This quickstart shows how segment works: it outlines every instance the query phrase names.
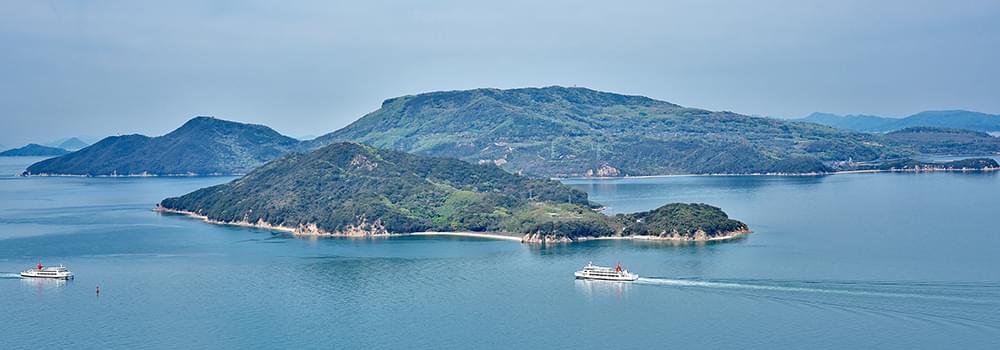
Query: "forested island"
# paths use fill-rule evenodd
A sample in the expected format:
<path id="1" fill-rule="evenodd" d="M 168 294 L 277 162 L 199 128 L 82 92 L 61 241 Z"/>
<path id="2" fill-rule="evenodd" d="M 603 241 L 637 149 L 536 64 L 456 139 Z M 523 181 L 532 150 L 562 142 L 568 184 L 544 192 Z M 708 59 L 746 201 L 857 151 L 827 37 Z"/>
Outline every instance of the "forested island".
<path id="1" fill-rule="evenodd" d="M 486 89 L 434 92 L 388 99 L 378 109 L 344 128 L 310 141 L 313 145 L 339 141 L 352 141 L 424 155 L 452 157 L 475 163 L 493 163 L 511 172 L 550 177 L 571 177 L 580 176 L 609 177 L 684 174 L 815 174 L 835 171 L 825 163 L 841 160 L 875 161 L 905 157 L 909 150 L 887 144 L 882 136 L 837 129 L 812 123 L 794 122 L 686 107 L 646 97 L 624 95 L 582 88 L 553 86 L 544 88 Z"/>
<path id="2" fill-rule="evenodd" d="M 750 232 L 746 224 L 729 218 L 721 209 L 703 204 L 670 204 L 648 212 L 609 216 L 597 211 L 601 206 L 588 200 L 587 194 L 553 180 L 526 177 L 506 172 L 493 164 L 472 164 L 455 159 L 421 156 L 354 143 L 335 143 L 309 153 L 294 153 L 270 162 L 232 182 L 198 190 L 183 196 L 165 199 L 156 207 L 159 211 L 182 213 L 203 218 L 210 222 L 252 226 L 289 231 L 297 235 L 375 237 L 424 232 L 479 232 L 505 237 L 515 237 L 523 242 L 565 242 L 598 238 L 651 239 L 694 241 L 732 238 Z"/>
<path id="3" fill-rule="evenodd" d="M 936 128 L 913 128 L 884 135 L 837 129 L 823 125 L 691 108 L 642 96 L 631 96 L 574 87 L 551 86 L 542 88 L 488 89 L 432 92 L 384 100 L 381 108 L 334 132 L 307 142 L 311 147 L 337 141 L 352 141 L 424 155 L 452 157 L 476 163 L 493 163 L 510 172 L 549 177 L 611 177 L 686 174 L 808 175 L 861 170 L 844 166 L 857 163 L 878 164 L 925 154 L 982 156 L 1000 153 L 1000 139 L 981 132 Z"/>

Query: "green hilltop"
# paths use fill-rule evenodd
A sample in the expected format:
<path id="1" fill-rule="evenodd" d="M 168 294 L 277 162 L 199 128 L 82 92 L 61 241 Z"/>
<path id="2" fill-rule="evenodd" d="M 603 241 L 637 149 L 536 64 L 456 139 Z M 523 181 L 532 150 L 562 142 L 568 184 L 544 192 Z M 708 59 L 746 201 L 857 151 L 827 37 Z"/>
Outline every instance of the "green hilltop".
<path id="1" fill-rule="evenodd" d="M 903 154 L 902 150 L 884 144 L 880 136 L 836 129 L 825 126 L 690 108 L 641 96 L 629 96 L 581 88 L 548 87 L 503 90 L 495 89 L 437 92 L 388 99 L 376 110 L 346 127 L 308 142 L 312 148 L 333 142 L 352 141 L 424 155 L 452 157 L 475 163 L 494 163 L 511 172 L 545 176 L 608 176 L 713 173 L 808 173 L 832 171 L 823 162 L 849 159 L 868 161 L 897 158 Z"/>
<path id="2" fill-rule="evenodd" d="M 33 164 L 25 171 L 25 175 L 87 175 L 91 176 L 112 175 L 205 175 L 246 173 L 258 166 L 297 149 L 299 141 L 280 134 L 266 126 L 240 123 L 208 117 L 195 117 L 177 129 L 163 136 L 150 137 L 139 134 L 108 137 L 94 144 L 72 153 Z"/>

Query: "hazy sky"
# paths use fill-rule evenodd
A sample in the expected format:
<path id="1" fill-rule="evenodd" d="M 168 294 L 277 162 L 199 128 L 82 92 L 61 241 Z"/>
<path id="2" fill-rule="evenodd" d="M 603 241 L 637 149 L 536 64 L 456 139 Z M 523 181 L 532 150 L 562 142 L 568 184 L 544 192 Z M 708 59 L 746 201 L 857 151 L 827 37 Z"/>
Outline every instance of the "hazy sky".
<path id="1" fill-rule="evenodd" d="M 900 116 L 927 109 L 968 109 L 1000 114 L 1000 1 L 625 1 L 418 1 L 290 2 L 220 1 L 211 3 L 174 1 L 30 1 L 0 0 L 0 144 L 11 146 L 75 135 L 105 136 L 124 133 L 163 134 L 196 114 L 264 124 L 290 136 L 317 135 L 335 130 L 379 107 L 384 98 L 429 91 L 476 88 L 563 85 L 648 96 L 688 106 L 750 114 L 800 116 L 816 111 Z"/>

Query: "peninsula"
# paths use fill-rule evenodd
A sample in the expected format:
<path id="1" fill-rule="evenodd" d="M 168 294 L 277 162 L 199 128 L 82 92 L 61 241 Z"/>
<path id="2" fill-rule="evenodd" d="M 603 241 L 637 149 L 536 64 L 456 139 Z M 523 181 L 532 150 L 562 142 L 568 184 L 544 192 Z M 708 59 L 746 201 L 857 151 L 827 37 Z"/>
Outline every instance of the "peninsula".
<path id="1" fill-rule="evenodd" d="M 721 209 L 705 204 L 669 204 L 651 211 L 611 216 L 599 212 L 600 205 L 589 201 L 587 194 L 553 180 L 528 177 L 509 173 L 492 164 L 471 164 L 456 159 L 421 156 L 354 143 L 334 143 L 309 153 L 293 153 L 268 163 L 233 181 L 161 201 L 155 210 L 192 215 L 213 223 L 242 225 L 287 231 L 300 236 L 378 237 L 408 234 L 461 234 L 521 240 L 528 243 L 567 242 L 592 239 L 654 239 L 688 241 L 727 239 L 750 233 L 746 224 L 729 218 Z"/>

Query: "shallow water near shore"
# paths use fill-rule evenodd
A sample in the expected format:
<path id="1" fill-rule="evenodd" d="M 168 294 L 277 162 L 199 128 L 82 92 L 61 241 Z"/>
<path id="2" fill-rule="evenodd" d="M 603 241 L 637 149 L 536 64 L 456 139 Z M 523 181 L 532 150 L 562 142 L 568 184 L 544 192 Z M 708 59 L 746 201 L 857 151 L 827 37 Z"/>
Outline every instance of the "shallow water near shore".
<path id="1" fill-rule="evenodd" d="M 32 159 L 0 157 L 0 349 L 81 348 L 122 349 L 225 348 L 768 348 L 961 348 L 988 349 L 1000 347 L 1000 232 L 996 212 L 1000 206 L 1000 173 L 857 174 L 816 177 L 680 177 L 608 180 L 564 180 L 606 206 L 609 214 L 651 209 L 669 202 L 703 202 L 722 207 L 730 216 L 748 223 L 755 233 L 739 240 L 696 244 L 613 240 L 542 246 L 476 238 L 421 236 L 371 240 L 294 238 L 286 233 L 206 223 L 182 216 L 158 214 L 150 210 L 160 199 L 233 179 L 224 177 L 166 178 L 21 178 L 12 176 Z M 571 273 L 590 261 L 611 266 L 618 260 L 643 278 L 629 284 L 574 281 Z M 78 277 L 65 282 L 19 279 L 17 272 L 38 262 L 68 265 Z"/>

